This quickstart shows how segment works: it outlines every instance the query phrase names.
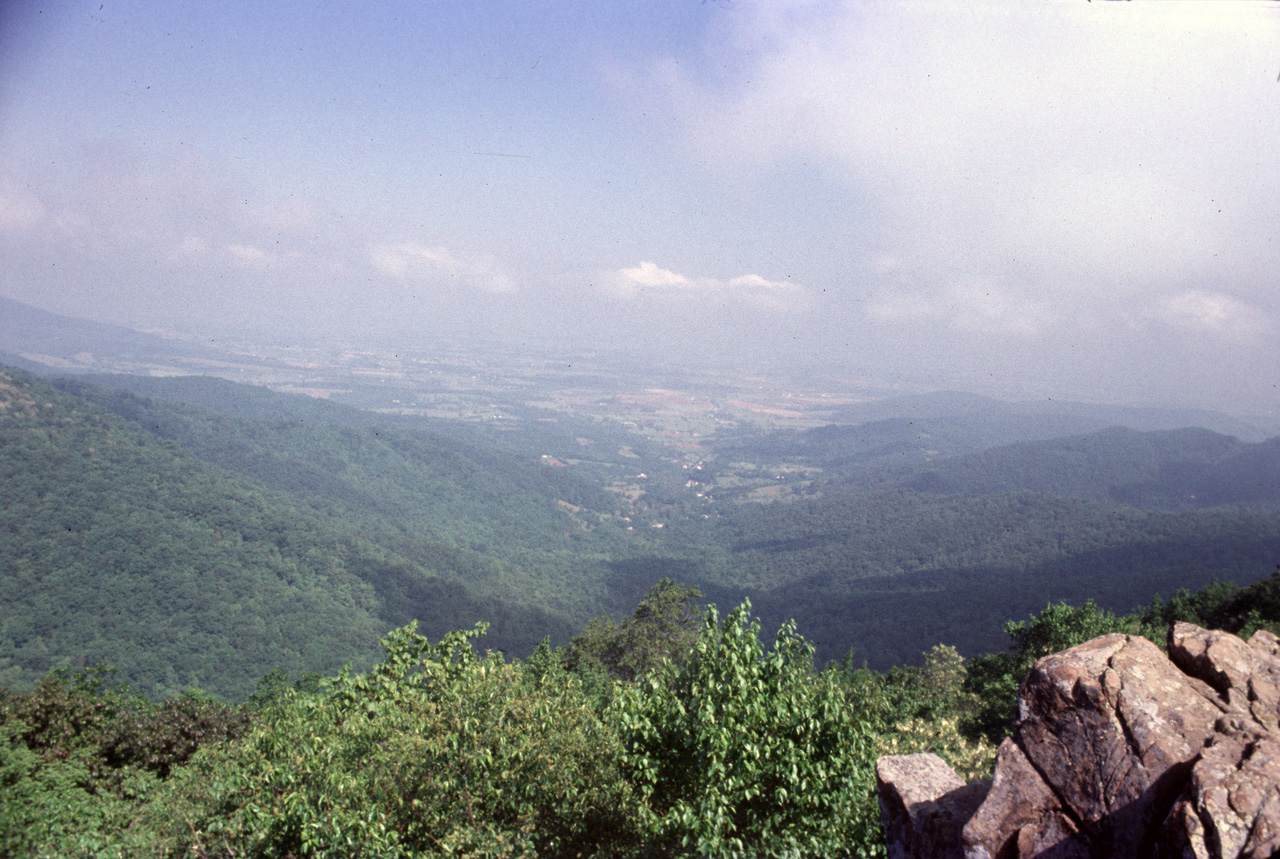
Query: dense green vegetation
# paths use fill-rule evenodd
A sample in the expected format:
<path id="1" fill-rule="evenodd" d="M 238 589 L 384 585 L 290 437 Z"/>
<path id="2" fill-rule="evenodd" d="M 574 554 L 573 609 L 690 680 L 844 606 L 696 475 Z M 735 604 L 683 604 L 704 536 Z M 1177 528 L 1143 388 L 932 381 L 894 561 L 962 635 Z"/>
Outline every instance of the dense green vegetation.
<path id="1" fill-rule="evenodd" d="M 1280 629 L 1279 573 L 1246 589 L 1221 583 L 1121 617 L 1094 606 L 1051 605 L 1027 621 L 1007 624 L 1010 649 L 967 662 L 948 646 L 933 647 L 922 665 L 878 673 L 846 664 L 815 671 L 812 646 L 788 623 L 766 648 L 746 602 L 721 619 L 715 608 L 694 616 L 695 590 L 664 580 L 627 621 L 598 621 L 568 648 L 539 647 L 526 662 L 475 649 L 485 625 L 432 642 L 410 624 L 383 638 L 384 656 L 367 671 L 288 681 L 280 671 L 263 678 L 251 700 L 237 707 L 189 693 L 158 703 L 129 694 L 101 670 L 53 673 L 29 693 L 0 690 L 0 854 L 17 857 L 227 857 L 646 856 L 767 857 L 884 856 L 872 770 L 877 755 L 930 749 L 970 776 L 990 771 L 996 743 L 1010 727 L 1015 683 L 1036 657 L 1108 632 L 1141 632 L 1161 642 L 1173 620 L 1188 619 L 1246 633 L 1261 626 Z M 609 670 L 600 672 L 602 654 L 614 656 Z"/>
<path id="2" fill-rule="evenodd" d="M 270 669 L 331 671 L 347 662 L 367 663 L 376 653 L 378 637 L 387 629 L 415 618 L 443 633 L 461 616 L 489 616 L 499 627 L 494 646 L 528 648 L 545 634 L 567 634 L 570 622 L 520 595 L 510 568 L 490 556 L 426 538 L 393 540 L 376 528 L 216 466 L 118 416 L 14 372 L 0 378 L 0 564 L 0 684 L 28 687 L 53 666 L 81 667 L 102 662 L 118 664 L 127 682 L 149 694 L 169 694 L 191 686 L 241 698 L 248 693 L 254 677 Z"/>
<path id="3" fill-rule="evenodd" d="M 1201 430 L 1149 433 L 1118 430 L 976 451 L 957 429 L 950 436 L 959 456 L 928 453 L 934 439 L 915 439 L 919 462 L 903 464 L 884 451 L 854 468 L 847 464 L 916 430 L 898 424 L 826 429 L 787 439 L 739 433 L 726 449 L 692 470 L 622 428 L 562 415 L 502 447 L 442 422 L 368 413 L 326 402 L 208 378 L 61 380 L 48 384 L 16 371 L 5 372 L 0 415 L 0 565 L 0 683 L 31 689 L 49 668 L 112 662 L 135 690 L 165 696 L 192 686 L 242 699 L 255 676 L 274 668 L 329 672 L 374 658 L 380 634 L 416 619 L 432 637 L 483 619 L 491 623 L 487 647 L 527 655 L 543 637 L 562 644 L 593 615 L 620 613 L 662 577 L 685 581 L 722 606 L 749 598 L 769 629 L 793 617 L 811 638 L 819 664 L 851 654 L 879 670 L 913 662 L 938 641 L 971 655 L 1000 647 L 1002 621 L 1063 599 L 1123 613 L 1161 593 L 1204 586 L 1215 577 L 1242 583 L 1280 560 L 1280 519 L 1274 502 L 1280 443 L 1249 444 Z M 737 455 L 816 468 L 818 473 L 778 471 L 780 485 L 810 474 L 786 502 L 754 502 L 719 485 Z M 570 466 L 548 466 L 537 451 L 552 453 Z"/>
<path id="4" fill-rule="evenodd" d="M 914 659 L 927 642 L 946 641 L 971 654 L 999 647 L 998 631 L 1004 618 L 1024 616 L 1049 600 L 1093 600 L 1115 611 L 1126 611 L 1160 592 L 1203 587 L 1216 577 L 1244 583 L 1280 560 L 1280 517 L 1262 510 L 1217 508 L 1205 510 L 1155 511 L 1041 493 L 1015 492 L 985 495 L 948 495 L 896 490 L 882 493 L 833 493 L 789 504 L 743 505 L 725 512 L 718 533 L 729 549 L 724 575 L 749 591 L 763 616 L 771 625 L 795 616 L 818 642 L 821 659 L 839 658 L 853 641 L 857 656 L 882 669 Z"/>
<path id="5" fill-rule="evenodd" d="M 7 538 L 0 542 L 0 601 L 6 606 L 0 631 L 0 681 L 17 686 L 57 665 L 114 662 L 127 667 L 127 679 L 148 691 L 173 692 L 189 685 L 213 685 L 222 676 L 278 664 L 290 670 L 332 670 L 347 660 L 373 657 L 364 640 L 379 633 L 376 593 L 352 568 L 395 563 L 376 548 L 327 528 L 318 518 L 225 477 L 203 463 L 82 402 L 10 376 L 0 381 L 0 526 Z M 220 692 L 248 692 L 242 688 L 222 686 Z"/>
<path id="6" fill-rule="evenodd" d="M 1280 438 L 1253 444 L 1198 428 L 1144 433 L 1117 427 L 1086 435 L 1011 444 L 997 449 L 972 452 L 924 464 L 883 469 L 871 479 L 859 479 L 857 487 L 864 490 L 870 485 L 905 486 L 936 494 L 993 494 L 1013 492 L 1051 493 L 1106 503 L 1118 502 L 1149 509 L 1177 509 L 1229 505 L 1252 505 L 1274 510 L 1280 508 Z"/>
<path id="7" fill-rule="evenodd" d="M 1025 615 L 1049 600 L 1094 601 L 1110 610 L 1125 612 L 1158 592 L 1203 587 L 1216 577 L 1242 583 L 1280 559 L 1280 440 L 1252 443 L 1200 429 L 1143 433 L 1115 427 L 1087 435 L 1027 441 L 982 450 L 984 444 L 1016 428 L 1035 436 L 1035 425 L 990 414 L 973 426 L 899 419 L 737 440 L 729 455 L 809 469 L 797 475 L 777 466 L 780 483 L 795 483 L 788 502 L 721 505 L 712 537 L 722 553 L 709 555 L 717 566 L 698 584 L 722 600 L 734 584 L 750 595 L 768 624 L 796 616 L 817 643 L 820 660 L 839 657 L 848 646 L 878 669 L 912 660 L 929 641 L 946 641 L 971 654 L 996 648 L 1001 618 Z"/>

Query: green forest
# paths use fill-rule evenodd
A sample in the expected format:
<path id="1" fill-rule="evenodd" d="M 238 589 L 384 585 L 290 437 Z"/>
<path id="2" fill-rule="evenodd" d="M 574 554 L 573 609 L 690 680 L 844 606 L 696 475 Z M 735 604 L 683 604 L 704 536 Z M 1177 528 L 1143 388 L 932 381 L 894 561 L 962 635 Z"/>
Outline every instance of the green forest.
<path id="1" fill-rule="evenodd" d="M 1247 588 L 1219 583 L 1119 617 L 1094 605 L 1051 605 L 1025 621 L 1005 624 L 1006 650 L 965 660 L 949 645 L 931 648 L 920 665 L 878 673 L 846 661 L 815 669 L 812 645 L 788 623 L 766 645 L 747 601 L 723 616 L 694 589 L 664 579 L 625 620 L 597 617 L 564 647 L 543 643 L 524 660 L 483 649 L 485 624 L 431 641 L 412 623 L 384 636 L 381 656 L 367 670 L 293 676 L 278 670 L 262 676 L 246 702 L 232 705 L 193 690 L 159 701 L 133 694 L 103 667 L 53 671 L 29 692 L 0 691 L 0 852 L 7 856 L 162 857 L 547 857 L 604 856 L 808 857 L 885 855 L 874 788 L 873 763 L 880 754 L 932 750 L 970 778 L 989 772 L 997 743 L 1012 727 L 1016 683 L 1035 658 L 1107 632 L 1125 632 L 1163 641 L 1173 621 L 1182 619 L 1246 634 L 1258 628 L 1280 629 L 1280 572 Z"/>
<path id="2" fill-rule="evenodd" d="M 1280 452 L 1277 442 L 1247 443 L 1206 431 L 1142 432 L 1119 430 L 975 450 L 913 463 L 875 457 L 851 467 L 859 452 L 939 443 L 899 423 L 781 438 L 737 434 L 694 472 L 623 428 L 571 419 L 531 422 L 538 432 L 495 440 L 463 425 L 377 414 L 215 379 L 118 377 L 44 379 L 9 369 L 0 378 L 0 563 L 0 684 L 29 690 L 50 670 L 109 663 L 141 694 L 164 697 L 192 688 L 242 701 L 257 677 L 271 670 L 333 672 L 344 664 L 371 665 L 384 633 L 415 620 L 429 637 L 488 621 L 488 648 L 526 657 L 545 636 L 562 645 L 594 615 L 623 615 L 661 578 L 685 581 L 722 606 L 749 600 L 768 629 L 794 618 L 814 646 L 819 665 L 849 656 L 878 670 L 919 662 L 921 652 L 942 641 L 969 655 L 1000 649 L 1003 620 L 1030 615 L 1050 601 L 1090 599 L 1121 614 L 1178 588 L 1201 588 L 1216 579 L 1246 584 L 1280 560 L 1280 515 L 1273 497 Z M 750 501 L 723 475 L 748 454 L 760 463 L 799 463 L 820 476 L 790 488 L 789 501 Z M 621 477 L 644 473 L 631 495 L 616 491 Z M 548 467 L 541 458 L 549 452 L 573 467 Z"/>
<path id="3" fill-rule="evenodd" d="M 1144 432 L 1119 428 L 1008 444 L 994 418 L 979 428 L 891 421 L 790 433 L 728 432 L 695 461 L 608 420 L 530 412 L 528 433 L 368 411 L 208 378 L 47 378 L 0 368 L 0 856 L 786 856 L 883 855 L 871 768 L 878 754 L 932 748 L 969 776 L 986 772 L 1012 721 L 1017 682 L 1036 657 L 1111 630 L 1162 640 L 1178 618 L 1245 633 L 1280 621 L 1280 574 L 1261 579 L 1280 561 L 1280 441 L 1248 442 L 1204 430 Z"/>

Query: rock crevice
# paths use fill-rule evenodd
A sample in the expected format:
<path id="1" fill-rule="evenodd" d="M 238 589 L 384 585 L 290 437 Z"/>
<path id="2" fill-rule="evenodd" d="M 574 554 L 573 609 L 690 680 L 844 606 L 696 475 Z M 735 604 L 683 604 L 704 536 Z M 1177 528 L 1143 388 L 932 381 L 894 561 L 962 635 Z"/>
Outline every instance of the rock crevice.
<path id="1" fill-rule="evenodd" d="M 1258 631 L 1247 643 L 1230 634 L 1179 623 L 1171 630 L 1168 656 L 1145 639 L 1114 633 L 1039 660 L 1019 689 L 1019 722 L 1014 736 L 1001 744 L 992 781 L 967 786 L 936 756 L 883 757 L 876 767 L 891 857 L 1002 859 L 1041 857 L 1263 858 L 1280 851 L 1280 638 Z M 916 774 L 928 771 L 928 780 L 916 780 Z"/>

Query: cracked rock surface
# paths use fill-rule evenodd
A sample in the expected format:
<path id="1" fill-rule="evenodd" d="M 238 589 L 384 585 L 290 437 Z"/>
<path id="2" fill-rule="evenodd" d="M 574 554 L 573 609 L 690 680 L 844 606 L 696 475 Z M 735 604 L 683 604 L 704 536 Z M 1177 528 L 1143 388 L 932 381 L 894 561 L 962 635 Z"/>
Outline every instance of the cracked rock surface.
<path id="1" fill-rule="evenodd" d="M 891 821 L 894 828 L 888 837 L 890 859 L 902 859 L 917 855 L 962 859 L 961 828 L 986 796 L 986 783 L 966 785 L 939 756 L 929 753 L 886 757 L 878 760 L 876 770 L 882 815 L 888 827 Z"/>
<path id="2" fill-rule="evenodd" d="M 901 814 L 912 815 L 909 755 L 900 764 L 880 762 L 882 807 L 891 856 L 916 857 L 964 856 L 985 859 L 1036 857 L 1271 857 L 1280 851 L 1280 638 L 1262 631 L 1246 642 L 1229 634 L 1178 623 L 1170 634 L 1169 656 L 1143 638 L 1111 634 L 1039 660 L 1019 690 L 1019 724 L 1016 734 L 1001 745 L 992 783 L 980 805 L 964 821 L 949 813 L 947 824 L 961 827 L 958 847 L 950 836 L 937 840 L 928 830 L 929 813 L 918 813 L 910 844 L 899 837 L 904 830 L 891 819 L 896 807 L 883 801 L 888 792 L 900 798 Z M 931 778 L 956 790 L 958 776 L 949 780 L 931 764 Z"/>

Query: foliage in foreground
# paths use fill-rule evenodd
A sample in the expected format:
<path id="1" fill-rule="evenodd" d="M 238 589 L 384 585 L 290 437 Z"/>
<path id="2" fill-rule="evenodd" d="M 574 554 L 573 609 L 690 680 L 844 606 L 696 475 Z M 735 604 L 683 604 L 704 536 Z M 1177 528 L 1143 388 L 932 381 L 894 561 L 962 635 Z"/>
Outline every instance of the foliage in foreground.
<path id="1" fill-rule="evenodd" d="M 134 825 L 138 811 L 173 772 L 180 771 L 202 745 L 229 743 L 247 732 L 252 717 L 246 708 L 226 705 L 194 692 L 156 703 L 130 693 L 121 685 L 109 685 L 110 671 L 95 669 L 73 673 L 60 670 L 49 675 L 35 690 L 19 696 L 0 689 L 0 856 L 111 855 L 108 845 Z"/>
<path id="2" fill-rule="evenodd" d="M 587 689 L 561 653 L 544 649 L 527 663 L 506 663 L 500 654 L 478 653 L 472 644 L 484 626 L 430 643 L 410 625 L 386 636 L 384 659 L 365 674 L 344 673 L 315 684 L 269 684 L 236 730 L 213 734 L 189 760 L 163 768 L 144 740 L 130 740 L 140 752 L 118 761 L 106 755 L 116 723 L 137 722 L 117 692 L 70 689 L 64 676 L 41 687 L 48 699 L 69 694 L 88 715 L 68 719 L 59 751 L 51 753 L 38 722 L 61 706 L 22 695 L 7 698 L 0 770 L 5 852 L 10 855 L 271 857 L 562 856 L 822 856 L 838 850 L 865 856 L 879 853 L 870 778 L 879 718 L 874 708 L 853 707 L 841 672 L 813 672 L 811 646 L 787 627 L 766 651 L 744 604 L 722 622 L 712 608 L 682 662 L 660 661 L 656 668 L 604 698 Z M 685 599 L 655 599 L 639 614 L 649 617 L 659 605 L 678 619 Z M 681 594 L 667 583 L 652 596 Z"/>
<path id="3" fill-rule="evenodd" d="M 177 805 L 151 810 L 182 850 L 212 856 L 549 856 L 610 855 L 611 842 L 632 832 L 630 787 L 619 775 L 616 740 L 571 677 L 534 681 L 495 654 L 477 655 L 470 641 L 484 629 L 454 633 L 433 645 L 410 625 L 384 638 L 387 657 L 367 674 L 335 676 L 314 693 L 287 691 L 263 709 L 254 730 L 244 740 L 201 757 L 172 786 Z M 171 808 L 183 808 L 181 820 L 170 814 Z"/>
<path id="4" fill-rule="evenodd" d="M 511 662 L 473 647 L 484 626 L 431 643 L 410 624 L 384 638 L 385 657 L 368 672 L 290 683 L 269 675 L 249 704 L 231 707 L 194 692 L 158 704 L 128 693 L 99 671 L 54 674 L 29 694 L 0 690 L 0 855 L 20 857 L 467 857 L 884 856 L 871 770 L 878 754 L 934 750 L 969 778 L 989 772 L 995 745 L 1010 725 L 1015 683 L 1035 658 L 1106 632 L 1137 632 L 1160 642 L 1173 620 L 1189 620 L 1245 633 L 1280 620 L 1280 573 L 1250 588 L 1217 585 L 1119 618 L 1092 605 L 1052 605 L 1027 621 L 1007 624 L 1011 650 L 967 661 L 943 644 L 925 654 L 924 665 L 880 673 L 845 665 L 814 671 L 812 646 L 786 624 L 766 648 L 746 603 L 722 618 L 712 607 L 693 635 L 688 608 L 697 592 L 669 581 L 658 584 L 630 621 L 597 628 L 566 651 L 543 646 L 526 662 Z"/>
<path id="5" fill-rule="evenodd" d="M 625 767 L 645 801 L 641 808 L 649 843 L 663 854 L 714 857 L 777 856 L 829 856 L 844 853 L 859 841 L 869 853 L 878 830 L 878 815 L 868 820 L 866 798 L 871 787 L 875 725 L 864 712 L 850 706 L 835 672 L 812 673 L 813 646 L 796 634 L 792 624 L 782 627 L 770 651 L 761 646 L 758 623 L 751 622 L 749 602 L 727 615 L 722 626 L 713 607 L 687 664 L 651 673 L 623 691 L 615 710 L 625 747 Z"/>

